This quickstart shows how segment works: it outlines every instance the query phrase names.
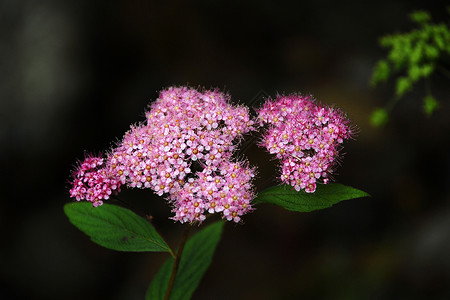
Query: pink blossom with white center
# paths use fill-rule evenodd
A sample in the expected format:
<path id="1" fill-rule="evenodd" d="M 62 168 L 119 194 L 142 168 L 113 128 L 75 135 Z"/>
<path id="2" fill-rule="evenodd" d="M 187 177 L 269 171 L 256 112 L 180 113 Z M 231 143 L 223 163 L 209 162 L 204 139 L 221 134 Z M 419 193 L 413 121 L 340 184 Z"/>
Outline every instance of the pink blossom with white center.
<path id="1" fill-rule="evenodd" d="M 287 96 L 280 95 L 274 100 L 268 99 L 264 105 L 258 110 L 259 126 L 267 126 L 259 145 L 264 147 L 272 154 L 276 154 L 277 158 L 281 160 L 281 181 L 294 187 L 297 191 L 304 190 L 309 193 L 314 192 L 319 179 L 325 184 L 329 182 L 329 176 L 332 172 L 335 163 L 339 158 L 339 150 L 343 141 L 352 137 L 353 130 L 349 127 L 350 122 L 341 111 L 323 105 L 317 102 L 310 96 L 303 96 L 295 93 Z"/>

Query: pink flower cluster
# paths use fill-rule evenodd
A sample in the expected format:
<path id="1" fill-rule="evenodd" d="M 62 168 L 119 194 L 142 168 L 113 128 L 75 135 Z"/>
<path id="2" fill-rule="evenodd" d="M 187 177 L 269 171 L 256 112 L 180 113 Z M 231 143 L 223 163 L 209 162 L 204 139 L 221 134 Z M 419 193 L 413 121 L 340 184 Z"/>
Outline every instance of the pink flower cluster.
<path id="1" fill-rule="evenodd" d="M 242 106 L 234 106 L 229 103 L 229 96 L 215 90 L 200 91 L 185 87 L 171 87 L 161 92 L 159 98 L 151 104 L 150 109 L 146 114 L 146 123 L 131 127 L 117 146 L 109 153 L 105 168 L 111 172 L 119 182 L 133 188 L 149 188 L 159 195 L 164 196 L 172 204 L 175 215 L 172 219 L 182 222 L 203 222 L 207 213 L 221 213 L 222 217 L 230 221 L 239 222 L 241 216 L 252 209 L 250 202 L 254 197 L 251 182 L 254 176 L 255 170 L 249 167 L 247 162 L 233 162 L 232 155 L 243 134 L 255 129 L 247 108 Z"/>
<path id="2" fill-rule="evenodd" d="M 119 192 L 122 185 L 134 188 L 149 188 L 172 204 L 173 219 L 182 223 L 202 222 L 208 214 L 218 213 L 229 221 L 239 222 L 244 214 L 252 210 L 251 202 L 254 197 L 252 183 L 255 173 L 246 160 L 236 161 L 232 156 L 243 135 L 256 129 L 246 107 L 231 105 L 229 96 L 216 90 L 198 90 L 186 87 L 172 87 L 162 91 L 146 113 L 146 122 L 132 126 L 119 143 L 108 153 L 107 158 L 88 156 L 73 173 L 73 185 L 70 191 L 71 197 L 92 202 L 94 206 L 99 206 L 113 194 Z M 340 111 L 320 104 L 309 96 L 292 94 L 287 96 L 279 96 L 274 100 L 269 99 L 258 111 L 259 125 L 266 127 L 259 145 L 265 147 L 281 161 L 281 181 L 292 186 L 298 191 L 303 190 L 309 193 L 315 192 L 317 182 L 327 183 L 337 160 L 342 142 L 352 136 L 348 120 Z"/>
<path id="3" fill-rule="evenodd" d="M 329 180 L 329 176 L 338 157 L 340 146 L 344 139 L 351 138 L 352 132 L 349 127 L 349 122 L 339 110 L 324 106 L 316 102 L 309 96 L 303 96 L 296 94 L 285 96 L 279 96 L 274 100 L 268 99 L 264 105 L 257 111 L 261 126 L 268 125 L 260 143 L 264 147 L 271 153 L 281 160 L 281 181 L 294 187 L 296 191 L 304 190 L 309 193 L 314 192 L 319 178 L 325 185 Z"/>
<path id="4" fill-rule="evenodd" d="M 72 188 L 70 191 L 70 196 L 74 198 L 78 201 L 85 200 L 92 202 L 94 207 L 96 207 L 103 204 L 103 200 L 108 200 L 111 194 L 120 192 L 121 183 L 115 175 L 108 168 L 104 166 L 104 159 L 99 157 L 88 156 L 78 167 L 73 174 L 74 179 Z"/>

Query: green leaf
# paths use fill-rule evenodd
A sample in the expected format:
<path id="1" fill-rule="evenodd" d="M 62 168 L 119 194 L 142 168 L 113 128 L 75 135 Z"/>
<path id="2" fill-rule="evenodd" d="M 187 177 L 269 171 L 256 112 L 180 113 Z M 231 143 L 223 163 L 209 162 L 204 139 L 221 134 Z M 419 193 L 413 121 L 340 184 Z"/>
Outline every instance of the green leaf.
<path id="1" fill-rule="evenodd" d="M 169 247 L 163 239 L 148 221 L 129 210 L 115 205 L 105 204 L 96 208 L 89 202 L 73 202 L 65 205 L 64 210 L 70 221 L 75 226 L 90 237 L 92 241 L 102 246 L 113 250 L 138 252 L 147 251 L 171 251 Z"/>
<path id="2" fill-rule="evenodd" d="M 433 45 L 428 45 L 426 46 L 425 47 L 425 55 L 428 59 L 433 60 L 437 59 L 439 56 L 439 48 L 435 47 L 431 46 Z"/>
<path id="3" fill-rule="evenodd" d="M 385 108 L 376 108 L 372 113 L 370 119 L 370 123 L 375 127 L 380 127 L 386 124 L 388 120 L 388 114 Z"/>
<path id="4" fill-rule="evenodd" d="M 415 64 L 411 66 L 410 67 L 408 70 L 408 75 L 411 80 L 412 81 L 414 82 L 419 80 L 422 75 L 423 75 L 422 70 L 418 65 Z"/>
<path id="5" fill-rule="evenodd" d="M 434 65 L 432 64 L 424 64 L 421 68 L 422 76 L 424 77 L 428 77 L 434 70 Z"/>
<path id="6" fill-rule="evenodd" d="M 387 35 L 380 38 L 379 41 L 380 46 L 385 47 L 389 47 L 394 43 L 395 37 L 394 35 Z"/>
<path id="7" fill-rule="evenodd" d="M 445 44 L 444 39 L 437 31 L 433 37 L 435 42 L 435 43 L 440 50 L 444 50 L 445 48 Z"/>
<path id="8" fill-rule="evenodd" d="M 398 70 L 402 68 L 405 64 L 412 51 L 410 43 L 408 38 L 406 38 L 403 36 L 396 36 L 393 40 L 392 48 L 388 55 L 388 59 L 393 63 L 395 71 L 396 70 Z"/>
<path id="9" fill-rule="evenodd" d="M 439 102 L 430 94 L 423 99 L 424 109 L 425 112 L 428 117 L 430 117 L 435 110 L 439 107 Z"/>
<path id="10" fill-rule="evenodd" d="M 192 294 L 199 284 L 204 274 L 211 263 L 215 249 L 220 239 L 224 223 L 223 221 L 219 221 L 206 227 L 187 241 L 182 254 L 178 271 L 170 297 L 171 300 L 179 300 L 190 299 Z M 171 256 L 162 266 L 154 278 L 147 291 L 146 296 L 146 300 L 155 300 L 164 299 L 170 278 L 174 260 Z"/>
<path id="11" fill-rule="evenodd" d="M 390 72 L 390 68 L 388 62 L 385 60 L 380 60 L 376 65 L 374 69 L 373 74 L 371 80 L 371 86 L 375 86 L 377 83 L 385 81 L 388 79 Z"/>
<path id="12" fill-rule="evenodd" d="M 410 64 L 416 64 L 420 62 L 422 60 L 424 52 L 425 43 L 422 41 L 418 42 L 412 49 L 413 50 L 406 52 L 409 53 L 409 60 Z"/>
<path id="13" fill-rule="evenodd" d="M 398 97 L 402 97 L 401 96 L 412 88 L 412 84 L 410 79 L 406 77 L 399 77 L 397 80 L 396 90 L 396 94 Z"/>
<path id="14" fill-rule="evenodd" d="M 425 11 L 415 11 L 410 14 L 410 16 L 411 20 L 417 23 L 422 24 L 429 22 L 431 19 L 431 17 L 429 13 Z"/>
<path id="15" fill-rule="evenodd" d="M 366 192 L 347 186 L 340 184 L 330 184 L 324 185 L 322 184 L 317 186 L 315 193 L 307 193 L 303 191 L 297 192 L 290 185 L 273 186 L 259 193 L 254 203 L 270 203 L 281 206 L 288 210 L 300 212 L 309 212 L 330 207 L 340 201 L 369 196 Z"/>

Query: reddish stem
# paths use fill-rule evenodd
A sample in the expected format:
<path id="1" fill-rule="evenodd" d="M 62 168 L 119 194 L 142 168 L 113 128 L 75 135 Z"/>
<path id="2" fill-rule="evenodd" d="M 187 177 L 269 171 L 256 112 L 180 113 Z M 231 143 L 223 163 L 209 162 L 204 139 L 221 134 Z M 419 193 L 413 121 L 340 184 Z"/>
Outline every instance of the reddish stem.
<path id="1" fill-rule="evenodd" d="M 176 277 L 180 262 L 183 250 L 189 234 L 191 227 L 191 225 L 187 225 L 185 231 L 175 258 L 173 266 L 171 275 L 166 292 L 164 299 L 165 300 L 169 300 L 170 296 Z"/>

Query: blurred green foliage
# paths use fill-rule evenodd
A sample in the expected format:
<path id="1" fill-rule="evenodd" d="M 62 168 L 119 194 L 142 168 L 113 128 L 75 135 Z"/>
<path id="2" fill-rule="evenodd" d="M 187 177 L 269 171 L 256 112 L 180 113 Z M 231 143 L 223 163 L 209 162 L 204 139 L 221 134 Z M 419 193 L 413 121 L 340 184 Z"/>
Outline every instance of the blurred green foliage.
<path id="1" fill-rule="evenodd" d="M 391 75 L 398 74 L 396 80 L 395 99 L 398 99 L 413 88 L 413 85 L 421 79 L 428 79 L 436 69 L 440 60 L 445 56 L 450 56 L 450 29 L 445 23 L 432 24 L 430 14 L 425 11 L 416 11 L 410 14 L 410 19 L 420 27 L 407 33 L 403 33 L 387 35 L 380 39 L 380 45 L 385 48 L 389 48 L 389 52 L 386 58 L 379 60 L 374 69 L 370 83 L 373 88 L 380 83 L 388 80 Z M 372 113 L 371 120 L 372 125 L 376 126 L 380 126 L 386 123 L 387 119 L 387 109 L 377 109 Z M 439 105 L 435 99 L 428 90 L 426 95 L 423 100 L 425 113 L 430 116 Z"/>
<path id="2" fill-rule="evenodd" d="M 439 103 L 436 100 L 432 95 L 427 95 L 424 99 L 424 109 L 425 113 L 429 116 L 433 113 L 433 111 L 439 107 Z"/>
<path id="3" fill-rule="evenodd" d="M 371 116 L 370 121 L 373 126 L 378 127 L 383 125 L 387 123 L 388 119 L 388 113 L 386 109 L 382 108 L 378 108 L 374 110 Z"/>

